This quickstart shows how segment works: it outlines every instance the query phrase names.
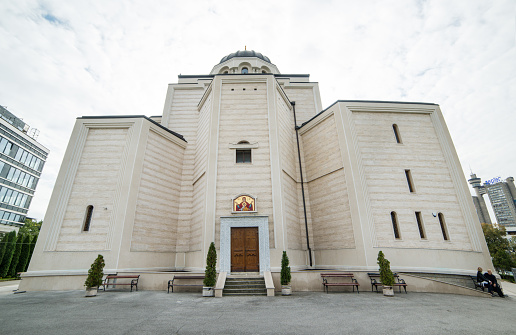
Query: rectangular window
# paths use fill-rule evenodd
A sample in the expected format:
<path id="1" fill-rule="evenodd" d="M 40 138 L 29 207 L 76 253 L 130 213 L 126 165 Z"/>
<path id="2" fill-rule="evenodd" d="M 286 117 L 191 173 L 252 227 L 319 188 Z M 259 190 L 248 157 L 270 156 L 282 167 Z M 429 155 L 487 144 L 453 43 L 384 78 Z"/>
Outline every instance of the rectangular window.
<path id="1" fill-rule="evenodd" d="M 21 173 L 22 173 L 21 170 L 15 169 L 15 171 L 11 180 L 16 183 L 18 182 L 18 179 Z"/>
<path id="2" fill-rule="evenodd" d="M 236 163 L 251 163 L 251 149 L 236 149 Z"/>
<path id="3" fill-rule="evenodd" d="M 25 151 L 24 150 L 21 156 L 20 161 L 21 163 L 25 163 L 25 161 L 27 157 L 28 153 Z"/>
<path id="4" fill-rule="evenodd" d="M 394 212 L 391 212 L 391 217 L 393 228 L 395 239 L 400 239 L 401 237 L 399 232 L 399 228 L 397 216 L 396 212 L 392 211 Z"/>
<path id="5" fill-rule="evenodd" d="M 29 208 L 26 205 L 27 200 L 28 196 L 29 195 L 24 194 L 22 199 L 20 207 L 25 208 Z"/>
<path id="6" fill-rule="evenodd" d="M 7 191 L 3 200 L 4 203 L 9 203 L 13 192 L 11 189 L 7 189 Z"/>
<path id="7" fill-rule="evenodd" d="M 411 175 L 411 171 L 406 169 L 405 172 L 406 177 L 409 189 L 410 192 L 413 193 L 415 192 L 415 190 L 412 177 Z"/>
<path id="8" fill-rule="evenodd" d="M 421 239 L 426 239 L 426 234 L 424 228 L 421 212 L 415 212 L 415 214 L 419 231 L 419 232 Z"/>
<path id="9" fill-rule="evenodd" d="M 9 155 L 10 152 L 12 147 L 12 143 L 10 142 L 8 142 L 2 152 L 7 155 Z"/>
<path id="10" fill-rule="evenodd" d="M 24 152 L 24 150 L 20 148 L 18 148 L 18 149 L 15 156 L 15 160 L 20 161 L 21 157 Z"/>
<path id="11" fill-rule="evenodd" d="M 449 238 L 446 225 L 444 218 L 444 216 L 442 213 L 438 213 L 438 216 L 442 233 L 443 234 L 443 238 L 445 241 L 449 240 Z"/>
<path id="12" fill-rule="evenodd" d="M 3 151 L 8 142 L 5 138 L 1 138 L 0 143 L 0 152 L 4 152 Z"/>
<path id="13" fill-rule="evenodd" d="M 11 166 L 7 175 L 7 179 L 10 180 L 12 180 L 14 174 L 16 170 L 16 169 L 12 167 Z"/>
<path id="14" fill-rule="evenodd" d="M 38 158 L 35 163 L 34 170 L 36 170 L 41 172 L 40 166 L 41 162 L 40 158 L 39 160 Z"/>

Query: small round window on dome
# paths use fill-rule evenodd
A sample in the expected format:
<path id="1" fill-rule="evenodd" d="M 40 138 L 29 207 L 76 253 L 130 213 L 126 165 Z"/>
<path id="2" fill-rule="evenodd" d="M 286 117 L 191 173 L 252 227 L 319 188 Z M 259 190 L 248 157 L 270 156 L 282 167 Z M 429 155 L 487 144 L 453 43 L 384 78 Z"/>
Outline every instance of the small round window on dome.
<path id="1" fill-rule="evenodd" d="M 248 74 L 248 68 L 244 67 L 243 69 L 242 67 L 241 73 L 244 74 Z"/>

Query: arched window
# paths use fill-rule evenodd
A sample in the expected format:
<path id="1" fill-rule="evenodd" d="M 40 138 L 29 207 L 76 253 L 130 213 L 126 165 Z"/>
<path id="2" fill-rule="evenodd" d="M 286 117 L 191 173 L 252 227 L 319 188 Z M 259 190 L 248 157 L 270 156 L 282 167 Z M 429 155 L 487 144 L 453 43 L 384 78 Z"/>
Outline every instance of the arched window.
<path id="1" fill-rule="evenodd" d="M 393 227 L 394 235 L 396 239 L 400 239 L 401 237 L 399 229 L 399 226 L 396 212 L 392 211 L 391 214 L 391 218 Z"/>
<path id="2" fill-rule="evenodd" d="M 440 224 L 441 230 L 443 235 L 443 239 L 446 241 L 450 239 L 449 238 L 446 225 L 444 218 L 444 216 L 442 213 L 438 213 L 438 217 Z"/>
<path id="3" fill-rule="evenodd" d="M 420 236 L 421 239 L 426 239 L 426 233 L 424 227 L 423 220 L 421 212 L 415 212 L 416 219 Z"/>
<path id="4" fill-rule="evenodd" d="M 245 67 L 243 69 L 242 67 L 241 73 L 244 74 L 248 74 L 248 69 L 249 68 Z"/>
<path id="5" fill-rule="evenodd" d="M 92 217 L 93 209 L 94 208 L 92 205 L 88 205 L 86 209 L 86 212 L 83 224 L 83 231 L 89 231 Z"/>
<path id="6" fill-rule="evenodd" d="M 401 145 L 402 142 L 398 126 L 396 125 L 398 124 L 394 124 L 392 125 L 394 133 L 397 143 L 400 143 Z"/>

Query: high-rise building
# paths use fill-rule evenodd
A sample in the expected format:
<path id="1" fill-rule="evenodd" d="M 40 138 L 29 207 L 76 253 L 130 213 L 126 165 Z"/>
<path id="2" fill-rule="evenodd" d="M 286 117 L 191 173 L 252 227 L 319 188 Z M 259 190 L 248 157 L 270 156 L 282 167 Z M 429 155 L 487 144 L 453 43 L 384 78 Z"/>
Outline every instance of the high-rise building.
<path id="1" fill-rule="evenodd" d="M 108 273 L 140 272 L 147 289 L 161 289 L 174 271 L 204 272 L 207 249 L 213 241 L 217 249 L 220 280 L 237 272 L 254 272 L 279 285 L 279 273 L 283 250 L 288 253 L 293 272 L 292 281 L 299 290 L 322 290 L 320 271 L 331 269 L 355 272 L 362 284 L 369 283 L 368 272 L 378 271 L 377 256 L 382 249 L 395 272 L 430 273 L 434 276 L 463 275 L 469 284 L 478 266 L 492 269 L 492 263 L 459 161 L 439 107 L 435 103 L 340 100 L 322 109 L 318 83 L 311 82 L 308 74 L 282 74 L 269 58 L 260 53 L 246 50 L 228 54 L 205 75 L 179 75 L 178 82 L 169 85 L 162 116 L 149 118 L 141 115 L 85 116 L 77 118 L 28 271 L 24 274 L 20 290 L 82 288 L 89 267 L 99 252 L 103 254 Z M 436 284 L 419 285 L 421 291 Z"/>
<path id="2" fill-rule="evenodd" d="M 496 219 L 498 225 L 505 227 L 508 234 L 511 235 L 516 235 L 516 190 L 513 177 L 509 177 L 504 180 L 499 177 L 488 180 L 481 184 L 480 178 L 477 178 L 475 174 L 472 174 L 469 182 L 475 190 L 478 200 L 475 204 L 480 203 L 476 210 L 482 223 L 482 215 L 485 215 L 484 207 L 486 208 L 482 195 L 487 193 L 493 209 Z"/>
<path id="3" fill-rule="evenodd" d="M 476 176 L 477 175 L 472 173 L 470 176 L 471 177 L 468 181 L 472 186 L 475 191 L 476 196 L 472 196 L 476 211 L 479 218 L 480 223 L 492 224 L 486 204 L 483 195 L 486 194 L 486 189 L 481 183 L 481 179 Z"/>
<path id="4" fill-rule="evenodd" d="M 50 151 L 36 140 L 38 132 L 37 129 L 31 128 L 21 119 L 12 114 L 4 107 L 0 106 L 0 234 L 19 229 L 23 225 L 38 183 L 41 173 L 49 152 Z"/>

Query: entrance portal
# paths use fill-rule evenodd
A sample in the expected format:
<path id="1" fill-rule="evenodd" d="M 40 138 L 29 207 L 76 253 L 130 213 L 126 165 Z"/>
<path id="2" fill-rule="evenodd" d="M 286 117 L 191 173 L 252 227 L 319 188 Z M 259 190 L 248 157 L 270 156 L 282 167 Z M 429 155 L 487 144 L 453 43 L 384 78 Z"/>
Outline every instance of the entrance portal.
<path id="1" fill-rule="evenodd" d="M 259 248 L 258 227 L 231 227 L 231 272 L 260 272 L 259 261 Z"/>

